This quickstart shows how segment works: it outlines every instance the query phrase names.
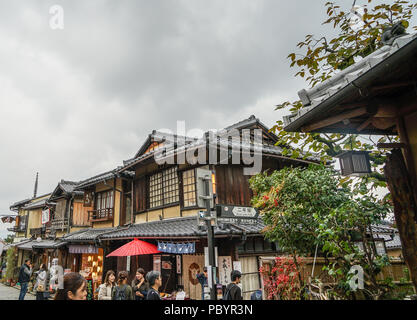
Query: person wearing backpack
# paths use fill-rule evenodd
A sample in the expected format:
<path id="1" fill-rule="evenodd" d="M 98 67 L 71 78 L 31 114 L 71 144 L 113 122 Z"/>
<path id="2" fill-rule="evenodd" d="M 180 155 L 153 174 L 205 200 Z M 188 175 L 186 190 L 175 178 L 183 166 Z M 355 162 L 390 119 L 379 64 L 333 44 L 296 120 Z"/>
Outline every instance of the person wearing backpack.
<path id="1" fill-rule="evenodd" d="M 112 300 L 134 300 L 133 291 L 133 290 L 131 286 L 127 284 L 128 278 L 128 273 L 125 271 L 120 271 L 118 275 L 118 279 L 117 284 L 114 289 L 112 295 Z"/>
<path id="2" fill-rule="evenodd" d="M 231 278 L 232 282 L 226 286 L 225 294 L 223 300 L 243 300 L 241 288 L 238 285 L 240 282 L 242 274 L 237 270 L 233 270 L 231 273 Z"/>

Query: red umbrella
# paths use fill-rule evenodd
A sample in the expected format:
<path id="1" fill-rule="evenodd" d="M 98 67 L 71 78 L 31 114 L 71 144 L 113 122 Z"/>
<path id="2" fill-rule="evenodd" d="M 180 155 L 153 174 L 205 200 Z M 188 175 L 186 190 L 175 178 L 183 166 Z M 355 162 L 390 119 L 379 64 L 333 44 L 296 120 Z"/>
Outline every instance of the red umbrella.
<path id="1" fill-rule="evenodd" d="M 156 246 L 147 242 L 134 238 L 134 240 L 126 244 L 115 250 L 106 256 L 106 257 L 115 256 L 131 256 L 140 255 L 151 254 L 160 253 Z"/>

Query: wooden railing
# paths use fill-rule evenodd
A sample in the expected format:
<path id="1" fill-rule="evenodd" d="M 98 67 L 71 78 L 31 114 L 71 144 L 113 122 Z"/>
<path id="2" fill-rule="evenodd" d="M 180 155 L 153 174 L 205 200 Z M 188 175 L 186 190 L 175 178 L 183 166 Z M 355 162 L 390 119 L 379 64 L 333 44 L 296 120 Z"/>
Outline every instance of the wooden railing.
<path id="1" fill-rule="evenodd" d="M 90 211 L 88 211 L 88 220 L 89 222 L 104 221 L 113 220 L 113 208 L 105 208 L 107 209 L 102 209 Z"/>
<path id="2" fill-rule="evenodd" d="M 47 224 L 47 228 L 49 229 L 53 229 L 60 230 L 65 229 L 68 227 L 69 223 L 68 224 L 68 219 L 53 219 L 55 220 L 51 220 L 50 223 Z"/>
<path id="3" fill-rule="evenodd" d="M 35 236 L 40 236 L 45 234 L 45 229 L 41 227 L 42 228 L 31 228 L 30 231 L 30 235 Z"/>

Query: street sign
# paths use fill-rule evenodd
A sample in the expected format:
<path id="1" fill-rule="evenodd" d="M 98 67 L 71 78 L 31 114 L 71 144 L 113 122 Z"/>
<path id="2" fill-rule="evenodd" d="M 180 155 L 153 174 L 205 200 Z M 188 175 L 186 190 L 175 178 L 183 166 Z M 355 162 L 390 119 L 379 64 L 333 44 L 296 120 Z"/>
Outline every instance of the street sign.
<path id="1" fill-rule="evenodd" d="M 217 224 L 227 224 L 246 225 L 253 225 L 257 223 L 257 219 L 250 219 L 232 218 L 223 218 L 219 217 L 221 218 L 217 218 Z"/>
<path id="2" fill-rule="evenodd" d="M 242 220 L 252 220 L 257 219 L 259 215 L 259 211 L 256 209 L 252 207 L 239 206 L 229 205 L 216 205 L 217 217 L 218 219 L 223 218 L 232 218 Z"/>

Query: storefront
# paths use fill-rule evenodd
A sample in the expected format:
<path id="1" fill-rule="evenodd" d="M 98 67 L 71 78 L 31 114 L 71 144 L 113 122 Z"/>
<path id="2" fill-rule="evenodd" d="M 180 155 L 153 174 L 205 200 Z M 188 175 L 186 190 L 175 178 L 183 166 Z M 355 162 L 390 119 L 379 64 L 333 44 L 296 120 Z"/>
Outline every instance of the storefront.
<path id="1" fill-rule="evenodd" d="M 98 286 L 102 283 L 103 271 L 103 262 L 104 258 L 103 249 L 97 247 L 93 245 L 76 245 L 72 244 L 68 246 L 69 259 L 70 265 L 67 264 L 69 271 L 75 272 L 79 272 L 87 281 L 89 287 L 88 294 L 88 299 L 97 299 L 97 292 Z"/>

